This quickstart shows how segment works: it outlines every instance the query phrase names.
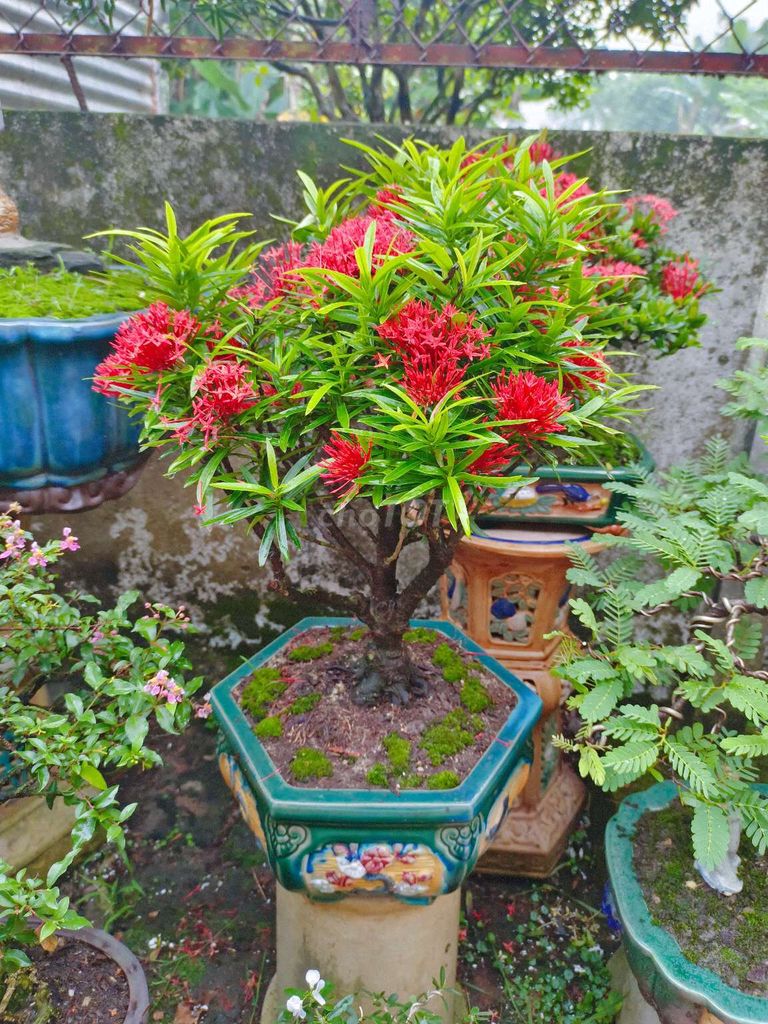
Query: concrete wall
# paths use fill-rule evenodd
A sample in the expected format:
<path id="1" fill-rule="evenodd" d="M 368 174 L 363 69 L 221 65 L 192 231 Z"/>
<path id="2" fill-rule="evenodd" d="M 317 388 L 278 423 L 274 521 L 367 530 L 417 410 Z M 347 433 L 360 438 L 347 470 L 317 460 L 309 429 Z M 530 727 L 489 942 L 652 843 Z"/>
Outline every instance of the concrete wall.
<path id="1" fill-rule="evenodd" d="M 374 132 L 368 127 L 158 118 L 137 116 L 10 112 L 0 139 L 0 183 L 17 199 L 26 236 L 79 243 L 83 234 L 110 226 L 159 225 L 164 198 L 171 200 L 183 225 L 228 210 L 252 211 L 253 225 L 263 237 L 280 235 L 279 225 L 271 226 L 270 213 L 293 215 L 298 211 L 300 194 L 295 172 L 300 167 L 325 183 L 338 176 L 340 163 L 358 163 L 357 154 L 343 143 L 345 136 L 371 141 Z M 646 356 L 631 362 L 639 378 L 660 385 L 636 427 L 663 465 L 691 454 L 722 425 L 716 411 L 722 399 L 713 382 L 740 364 L 732 345 L 739 336 L 768 331 L 761 300 L 768 256 L 768 141 L 561 132 L 550 134 L 555 146 L 565 152 L 592 150 L 578 161 L 583 172 L 607 187 L 657 192 L 670 198 L 681 214 L 670 225 L 670 242 L 693 253 L 722 290 L 705 300 L 710 319 L 700 349 L 684 351 L 661 362 Z M 231 620 L 233 640 L 240 634 L 255 639 L 287 612 L 243 596 L 262 587 L 251 545 L 239 531 L 203 531 L 190 513 L 194 496 L 162 478 L 161 465 L 153 461 L 132 494 L 83 516 L 76 524 L 85 546 L 80 563 L 84 575 L 112 584 L 140 586 L 153 597 L 185 601 L 210 615 L 215 604 L 225 634 Z M 296 571 L 326 574 L 322 561 L 308 553 Z M 41 529 L 58 529 L 64 521 L 51 516 Z M 455 133 L 439 128 L 430 135 L 449 140 Z M 736 447 L 745 439 L 728 425 Z M 386 134 L 396 139 L 400 133 L 387 127 Z"/>

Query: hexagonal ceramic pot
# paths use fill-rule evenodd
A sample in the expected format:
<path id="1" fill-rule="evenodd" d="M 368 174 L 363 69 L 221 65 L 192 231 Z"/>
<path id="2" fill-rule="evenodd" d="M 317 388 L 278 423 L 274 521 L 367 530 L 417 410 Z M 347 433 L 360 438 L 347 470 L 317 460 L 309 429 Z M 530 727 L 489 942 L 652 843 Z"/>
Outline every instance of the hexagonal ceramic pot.
<path id="1" fill-rule="evenodd" d="M 645 812 L 661 810 L 670 805 L 678 792 L 673 782 L 663 782 L 624 799 L 617 814 L 609 822 L 606 832 L 606 856 L 615 910 L 622 927 L 626 956 L 644 999 L 656 1008 L 664 1024 L 699 1024 L 702 1020 L 715 1024 L 766 1024 L 768 1020 L 768 999 L 745 994 L 729 986 L 712 972 L 696 965 L 686 958 L 676 940 L 664 929 L 654 924 L 633 866 L 633 839 L 638 823 Z M 768 793 L 768 786 L 760 787 Z"/>
<path id="2" fill-rule="evenodd" d="M 414 619 L 413 626 L 425 626 L 456 641 L 517 694 L 517 702 L 508 719 L 462 784 L 453 790 L 392 792 L 377 790 L 308 789 L 295 787 L 280 776 L 231 692 L 249 674 L 299 634 L 314 627 L 353 624 L 351 618 L 305 618 L 218 684 L 212 692 L 213 710 L 224 735 L 219 757 L 222 774 L 237 798 L 244 817 L 265 850 L 279 882 L 288 890 L 303 892 L 315 899 L 334 900 L 351 895 L 390 895 L 408 902 L 425 903 L 457 889 L 495 836 L 507 810 L 525 783 L 531 759 L 530 735 L 541 711 L 541 700 L 518 679 L 450 623 Z"/>

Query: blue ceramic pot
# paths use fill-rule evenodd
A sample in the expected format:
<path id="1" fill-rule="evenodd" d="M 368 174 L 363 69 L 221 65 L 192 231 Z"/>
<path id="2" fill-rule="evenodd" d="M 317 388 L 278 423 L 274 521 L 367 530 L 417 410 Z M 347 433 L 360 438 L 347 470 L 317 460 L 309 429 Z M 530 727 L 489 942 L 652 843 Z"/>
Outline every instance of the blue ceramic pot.
<path id="1" fill-rule="evenodd" d="M 92 390 L 91 382 L 96 366 L 108 353 L 115 333 L 128 314 L 122 313 L 69 320 L 42 318 L 0 320 L 0 506 L 16 499 L 27 512 L 74 511 L 92 507 L 126 492 L 134 484 L 144 459 L 138 448 L 140 428 L 116 402 Z"/>

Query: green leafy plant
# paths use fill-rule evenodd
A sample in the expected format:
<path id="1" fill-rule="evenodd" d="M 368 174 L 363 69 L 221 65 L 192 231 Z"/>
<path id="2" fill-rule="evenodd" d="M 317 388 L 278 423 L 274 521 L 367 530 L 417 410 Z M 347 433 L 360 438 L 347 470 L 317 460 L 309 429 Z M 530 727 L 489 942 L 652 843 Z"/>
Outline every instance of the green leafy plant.
<path id="1" fill-rule="evenodd" d="M 129 614 L 139 595 L 133 591 L 122 596 L 113 608 L 103 608 L 89 594 L 59 594 L 53 567 L 65 553 L 80 547 L 70 528 L 64 528 L 62 539 L 38 545 L 11 514 L 0 514 L 0 760 L 0 783 L 4 797 L 37 795 L 60 800 L 75 809 L 71 849 L 50 868 L 44 881 L 0 864 L 0 983 L 27 960 L 20 946 L 48 939 L 57 928 L 84 925 L 60 895 L 55 883 L 98 834 L 103 836 L 125 856 L 125 824 L 137 805 L 120 806 L 117 786 L 107 781 L 108 772 L 133 767 L 151 768 L 161 762 L 149 735 L 152 722 L 170 734 L 184 728 L 194 713 L 206 718 L 210 711 L 208 703 L 195 704 L 192 699 L 203 683 L 200 678 L 184 678 L 189 666 L 179 634 L 190 626 L 186 614 L 162 605 L 145 605 L 141 616 Z M 49 704 L 39 698 L 44 683 L 55 695 Z"/>
<path id="2" fill-rule="evenodd" d="M 584 722 L 574 740 L 559 739 L 560 746 L 578 753 L 581 774 L 610 791 L 647 777 L 674 779 L 682 801 L 693 809 L 692 835 L 694 855 L 706 872 L 725 862 L 732 852 L 731 824 L 737 820 L 760 853 L 768 849 L 768 799 L 751 786 L 768 754 L 768 676 L 761 663 L 762 625 L 768 615 L 768 480 L 751 468 L 745 456 L 733 457 L 724 439 L 713 439 L 700 460 L 669 470 L 636 486 L 612 485 L 632 499 L 633 508 L 619 515 L 629 535 L 612 541 L 623 555 L 605 567 L 576 549 L 570 582 L 588 588 L 587 597 L 574 600 L 570 605 L 589 637 L 583 648 L 567 644 L 567 658 L 557 672 L 574 686 L 570 703 Z M 740 374 L 721 385 L 733 396 L 726 412 L 749 417 L 761 415 L 768 401 L 768 373 Z M 664 687 L 668 696 L 662 703 L 650 699 L 650 688 Z M 643 576 L 650 564 L 655 568 L 651 579 Z M 664 628 L 654 626 L 664 613 Z"/>
<path id="3" fill-rule="evenodd" d="M 206 225 L 181 241 L 169 210 L 167 233 L 128 231 L 137 264 L 169 302 L 134 318 L 97 374 L 97 388 L 124 401 L 144 417 L 144 442 L 173 452 L 169 473 L 187 472 L 197 491 L 196 511 L 217 523 L 245 523 L 257 537 L 259 563 L 270 563 L 276 588 L 286 597 L 299 597 L 284 564 L 304 536 L 322 543 L 348 564 L 353 594 L 327 594 L 327 604 L 363 620 L 369 652 L 353 685 L 356 701 L 376 701 L 384 691 L 403 703 L 424 687 L 413 669 L 404 634 L 419 603 L 440 578 L 488 490 L 524 481 L 512 468 L 525 456 L 538 465 L 602 436 L 619 434 L 606 421 L 626 417 L 626 406 L 640 388 L 612 375 L 601 353 L 607 341 L 603 312 L 592 304 L 597 282 L 582 271 L 589 251 L 583 232 L 605 215 L 603 199 L 578 193 L 578 182 L 559 189 L 551 166 L 530 159 L 531 139 L 512 154 L 500 147 L 468 151 L 463 138 L 447 149 L 415 141 L 377 148 L 358 145 L 367 169 L 323 189 L 301 173 L 307 213 L 289 226 L 292 240 L 265 252 L 246 282 L 230 287 L 247 262 L 233 253 L 236 217 Z M 416 543 L 424 549 L 427 563 L 414 575 L 397 569 Z"/>

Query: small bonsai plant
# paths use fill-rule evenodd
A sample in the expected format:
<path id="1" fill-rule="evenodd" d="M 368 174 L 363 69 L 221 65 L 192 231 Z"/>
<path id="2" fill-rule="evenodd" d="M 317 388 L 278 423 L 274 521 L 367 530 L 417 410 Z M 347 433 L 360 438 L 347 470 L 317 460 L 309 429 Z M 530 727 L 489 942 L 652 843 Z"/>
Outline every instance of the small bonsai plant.
<path id="1" fill-rule="evenodd" d="M 233 225 L 207 224 L 183 239 L 169 209 L 167 232 L 128 232 L 136 267 L 164 299 L 126 325 L 97 375 L 96 388 L 125 402 L 144 417 L 144 442 L 175 452 L 168 473 L 187 471 L 197 493 L 196 512 L 212 523 L 245 523 L 257 537 L 259 562 L 272 567 L 275 587 L 290 596 L 297 592 L 284 565 L 303 534 L 329 547 L 348 567 L 354 581 L 352 596 L 329 595 L 328 602 L 366 624 L 368 650 L 353 695 L 361 703 L 387 696 L 403 703 L 422 688 L 403 638 L 414 611 L 447 568 L 460 537 L 470 531 L 473 512 L 492 488 L 523 482 L 511 469 L 523 458 L 539 463 L 599 436 L 618 433 L 604 421 L 625 415 L 626 403 L 640 390 L 612 374 L 601 353 L 607 340 L 594 301 L 597 279 L 584 273 L 586 227 L 602 217 L 604 205 L 578 183 L 557 192 L 549 165 L 532 162 L 527 142 L 510 158 L 498 144 L 489 152 L 467 151 L 463 138 L 447 150 L 414 141 L 379 150 L 360 145 L 367 169 L 323 190 L 302 173 L 307 214 L 291 227 L 291 241 L 263 252 L 248 281 L 238 281 L 243 263 L 231 263 Z M 416 544 L 424 553 L 418 570 L 405 567 Z"/>
<path id="2" fill-rule="evenodd" d="M 698 343 L 699 331 L 708 319 L 698 303 L 701 298 L 715 288 L 700 270 L 698 260 L 669 246 L 666 238 L 669 222 L 678 214 L 668 199 L 652 194 L 624 195 L 604 197 L 603 219 L 585 229 L 585 240 L 592 251 L 585 271 L 598 279 L 597 300 L 606 311 L 616 310 L 619 314 L 613 344 L 619 349 L 653 348 L 661 357 Z M 578 194 L 588 195 L 591 187 L 566 168 L 571 158 L 560 156 L 543 136 L 531 146 L 531 155 L 538 161 L 547 161 L 555 174 L 555 193 L 568 193 L 575 185 Z"/>
<path id="3" fill-rule="evenodd" d="M 567 645 L 568 656 L 557 672 L 574 687 L 569 703 L 584 721 L 574 740 L 560 737 L 557 744 L 578 754 L 580 771 L 609 792 L 646 778 L 675 780 L 682 803 L 692 809 L 691 832 L 696 865 L 709 885 L 728 895 L 740 891 L 738 846 L 741 828 L 761 855 L 768 847 L 768 798 L 752 786 L 768 753 L 768 675 L 760 657 L 763 624 L 768 614 L 768 480 L 750 467 L 744 455 L 734 459 L 724 439 L 712 439 L 701 460 L 673 469 L 634 487 L 614 486 L 632 496 L 634 508 L 618 516 L 629 535 L 611 540 L 624 554 L 605 568 L 576 549 L 570 582 L 589 588 L 586 598 L 574 599 L 571 606 L 589 636 L 583 647 Z M 742 371 L 720 385 L 733 396 L 723 412 L 751 419 L 762 416 L 768 402 L 768 371 Z M 664 687 L 669 695 L 660 703 L 650 698 L 649 688 Z M 676 642 L 655 639 L 671 629 L 680 631 Z M 655 566 L 654 578 L 642 580 L 650 558 Z M 748 338 L 739 347 L 768 344 Z M 663 614 L 664 628 L 654 626 Z"/>
<path id="4" fill-rule="evenodd" d="M 137 805 L 120 806 L 117 787 L 104 777 L 111 771 L 158 765 L 161 760 L 148 736 L 152 721 L 167 733 L 182 729 L 194 714 L 205 718 L 211 707 L 192 699 L 203 683 L 200 678 L 184 679 L 188 665 L 178 633 L 190 627 L 186 614 L 161 605 L 146 605 L 138 618 L 129 614 L 139 595 L 133 591 L 122 596 L 113 608 L 102 608 L 96 599 L 84 594 L 61 595 L 56 588 L 53 567 L 65 553 L 78 550 L 79 543 L 68 526 L 60 539 L 40 545 L 21 526 L 11 513 L 0 516 L 0 799 L 40 794 L 50 801 L 57 798 L 76 810 L 70 852 L 50 867 L 45 881 L 0 861 L 0 1011 L 11 1012 L 13 991 L 24 984 L 17 971 L 30 965 L 24 949 L 37 941 L 49 945 L 57 928 L 76 928 L 87 924 L 60 894 L 55 884 L 85 847 L 99 834 L 125 854 L 125 825 Z M 62 694 L 47 705 L 35 699 L 43 685 Z"/>

